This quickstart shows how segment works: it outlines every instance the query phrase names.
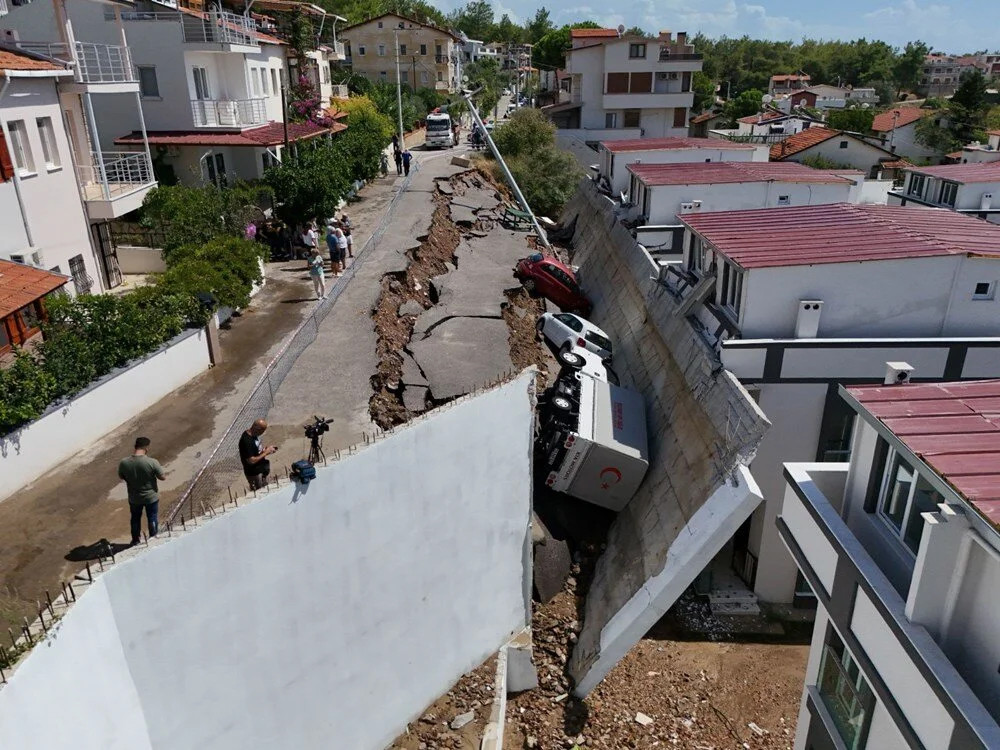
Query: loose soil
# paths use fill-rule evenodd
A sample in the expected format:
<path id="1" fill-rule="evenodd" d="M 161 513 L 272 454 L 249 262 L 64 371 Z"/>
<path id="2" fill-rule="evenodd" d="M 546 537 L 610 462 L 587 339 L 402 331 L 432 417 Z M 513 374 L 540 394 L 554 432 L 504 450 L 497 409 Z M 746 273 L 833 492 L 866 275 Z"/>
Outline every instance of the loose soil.
<path id="1" fill-rule="evenodd" d="M 449 197 L 437 193 L 434 198 L 436 204 L 428 234 L 417 249 L 409 253 L 409 266 L 405 272 L 388 274 L 382 278 L 382 293 L 372 313 L 377 339 L 378 367 L 371 380 L 373 393 L 369 407 L 373 421 L 385 430 L 398 425 L 413 417 L 402 401 L 402 351 L 409 344 L 416 318 L 412 315 L 399 315 L 400 306 L 409 301 L 415 301 L 427 310 L 437 301 L 432 279 L 449 271 L 447 263 L 456 264 L 455 252 L 460 240 L 460 234 L 449 218 Z"/>
<path id="2" fill-rule="evenodd" d="M 481 738 L 491 713 L 493 700 L 497 661 L 494 655 L 477 668 L 463 676 L 449 691 L 428 707 L 420 719 L 409 724 L 404 732 L 394 741 L 388 750 L 434 750 L 446 748 L 457 750 L 479 750 Z M 454 731 L 450 726 L 456 717 L 471 710 L 475 715 L 473 721 Z"/>

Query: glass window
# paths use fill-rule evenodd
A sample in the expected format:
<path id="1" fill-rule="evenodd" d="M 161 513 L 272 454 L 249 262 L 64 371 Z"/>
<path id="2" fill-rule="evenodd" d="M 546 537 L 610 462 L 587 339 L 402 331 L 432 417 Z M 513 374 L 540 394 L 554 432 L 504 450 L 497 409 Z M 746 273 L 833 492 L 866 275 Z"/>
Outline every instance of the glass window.
<path id="1" fill-rule="evenodd" d="M 41 322 L 41 316 L 39 307 L 37 301 L 19 310 L 26 332 L 39 327 Z"/>
<path id="2" fill-rule="evenodd" d="M 612 343 L 605 337 L 589 330 L 585 335 L 585 339 L 602 349 L 608 352 L 612 352 Z"/>
<path id="3" fill-rule="evenodd" d="M 261 85 L 261 89 L 262 95 L 267 96 L 269 95 L 268 84 L 268 72 L 267 68 L 260 68 Z"/>
<path id="4" fill-rule="evenodd" d="M 974 287 L 973 298 L 975 300 L 991 300 L 994 298 L 995 286 L 996 282 L 977 282 Z"/>
<path id="5" fill-rule="evenodd" d="M 612 112 L 608 112 L 606 115 L 605 128 L 609 128 L 609 129 L 617 127 L 617 113 Z"/>
<path id="6" fill-rule="evenodd" d="M 21 174 L 34 174 L 35 168 L 33 157 L 24 120 L 8 121 L 7 125 L 10 135 L 12 153 L 15 165 Z"/>
<path id="7" fill-rule="evenodd" d="M 817 690 L 835 725 L 839 735 L 848 748 L 854 749 L 863 747 L 867 728 L 866 718 L 874 704 L 874 696 L 859 667 L 832 627 L 826 643 L 823 648 L 817 684 Z"/>
<path id="8" fill-rule="evenodd" d="M 427 53 L 427 45 L 425 44 L 421 44 L 420 47 L 420 55 L 425 56 Z"/>
<path id="9" fill-rule="evenodd" d="M 626 128 L 636 128 L 640 127 L 641 110 L 637 109 L 631 109 L 629 110 L 625 110 L 623 114 L 623 126 Z"/>
<path id="10" fill-rule="evenodd" d="M 633 59 L 640 58 L 645 58 L 646 54 L 646 44 L 642 43 L 629 44 L 629 58 Z"/>
<path id="11" fill-rule="evenodd" d="M 273 68 L 270 70 L 271 82 L 271 89 L 274 94 L 279 94 L 278 70 Z"/>
<path id="12" fill-rule="evenodd" d="M 911 195 L 918 197 L 922 197 L 924 191 L 925 181 L 925 176 L 918 174 L 911 174 L 907 192 Z"/>
<path id="13" fill-rule="evenodd" d="M 7 347 L 11 346 L 11 340 L 7 328 L 7 319 L 0 319 L 0 350 L 6 349 Z"/>
<path id="14" fill-rule="evenodd" d="M 914 553 L 918 551 L 924 523 L 921 513 L 937 511 L 939 504 L 945 502 L 944 496 L 930 485 L 924 477 L 919 476 L 913 493 L 913 498 L 910 504 L 905 528 L 904 541 Z"/>
<path id="15" fill-rule="evenodd" d="M 956 200 L 958 187 L 958 183 L 944 182 L 941 187 L 939 204 L 954 207 Z"/>
<path id="16" fill-rule="evenodd" d="M 385 56 L 386 52 L 386 48 L 384 44 L 379 43 L 377 48 L 377 52 L 378 56 Z"/>
<path id="17" fill-rule="evenodd" d="M 568 314 L 557 314 L 555 317 L 576 332 L 580 332 L 584 328 L 582 324 L 576 316 Z"/>
<path id="18" fill-rule="evenodd" d="M 198 100 L 206 100 L 211 98 L 207 75 L 207 70 L 203 67 L 194 67 L 192 70 L 193 79 L 195 90 L 195 98 Z"/>
<path id="19" fill-rule="evenodd" d="M 365 56 L 366 52 L 366 48 L 365 45 L 359 45 L 358 50 L 359 57 L 360 56 Z"/>
<path id="20" fill-rule="evenodd" d="M 400 55 L 406 56 L 407 52 L 407 47 L 405 44 L 401 44 L 399 50 L 400 48 Z"/>
<path id="21" fill-rule="evenodd" d="M 52 121 L 51 117 L 41 117 L 36 119 L 36 125 L 38 129 L 45 163 L 48 168 L 58 168 L 61 164 Z"/>
<path id="22" fill-rule="evenodd" d="M 429 81 L 428 71 L 421 71 L 420 78 L 422 84 L 427 84 Z"/>
<path id="23" fill-rule="evenodd" d="M 140 95 L 145 98 L 157 98 L 160 96 L 159 92 L 155 66 L 144 65 L 137 66 L 140 90 Z"/>
<path id="24" fill-rule="evenodd" d="M 906 507 L 914 482 L 914 469 L 897 453 L 892 463 L 887 479 L 886 489 L 881 508 L 883 516 L 898 530 L 900 530 L 906 513 Z"/>

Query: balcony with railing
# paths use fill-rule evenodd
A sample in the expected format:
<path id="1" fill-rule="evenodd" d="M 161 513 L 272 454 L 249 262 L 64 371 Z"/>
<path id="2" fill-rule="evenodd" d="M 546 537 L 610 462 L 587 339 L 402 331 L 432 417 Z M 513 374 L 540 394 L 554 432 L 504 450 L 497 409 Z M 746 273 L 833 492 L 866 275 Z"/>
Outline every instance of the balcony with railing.
<path id="1" fill-rule="evenodd" d="M 268 120 L 266 112 L 265 99 L 261 98 L 235 100 L 231 99 L 213 99 L 191 100 L 193 119 L 194 127 L 216 127 L 239 128 L 265 124 Z"/>
<path id="2" fill-rule="evenodd" d="M 113 219 L 124 215 L 138 208 L 146 195 L 156 184 L 150 160 L 145 152 L 92 152 L 90 164 L 76 166 L 76 174 L 90 219 Z"/>
<path id="3" fill-rule="evenodd" d="M 125 23 L 171 23 L 180 25 L 182 42 L 202 51 L 217 52 L 259 52 L 259 43 L 255 21 L 252 18 L 234 13 L 214 11 L 205 13 L 193 11 L 176 12 L 162 11 L 124 11 L 119 14 Z M 110 21 L 116 20 L 113 12 L 105 11 L 105 20 Z"/>
<path id="4" fill-rule="evenodd" d="M 332 50 L 330 57 L 335 60 L 341 61 L 345 61 L 345 47 L 344 42 L 336 41 L 331 43 L 328 43 Z"/>
<path id="5" fill-rule="evenodd" d="M 74 82 L 89 87 L 94 84 L 99 87 L 93 90 L 108 92 L 112 87 L 115 91 L 138 92 L 138 82 L 128 47 L 90 43 L 77 41 L 73 44 L 41 42 L 21 42 L 18 47 L 29 52 L 46 56 L 71 65 L 74 71 Z"/>

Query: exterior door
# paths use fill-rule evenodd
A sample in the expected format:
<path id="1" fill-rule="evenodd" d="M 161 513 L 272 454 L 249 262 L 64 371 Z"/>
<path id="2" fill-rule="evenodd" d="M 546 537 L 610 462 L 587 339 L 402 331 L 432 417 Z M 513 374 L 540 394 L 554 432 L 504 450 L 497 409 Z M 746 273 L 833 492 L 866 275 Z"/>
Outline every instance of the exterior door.
<path id="1" fill-rule="evenodd" d="M 105 288 L 110 289 L 119 286 L 122 282 L 122 276 L 113 241 L 109 222 L 99 222 L 91 225 L 94 243 L 98 250 L 98 254 L 105 283 Z"/>

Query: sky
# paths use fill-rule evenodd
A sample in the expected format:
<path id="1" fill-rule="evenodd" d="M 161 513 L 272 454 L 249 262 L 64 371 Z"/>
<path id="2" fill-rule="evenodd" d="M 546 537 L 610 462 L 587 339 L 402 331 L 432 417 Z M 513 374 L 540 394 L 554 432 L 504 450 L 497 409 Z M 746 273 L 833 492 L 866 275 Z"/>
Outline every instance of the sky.
<path id="1" fill-rule="evenodd" d="M 827 0 L 820 2 L 808 0 L 758 0 L 754 3 L 735 0 L 634 0 L 609 3 L 598 0 L 492 0 L 497 18 L 505 11 L 520 22 L 533 16 L 536 8 L 544 3 L 556 25 L 590 19 L 606 27 L 637 26 L 654 33 L 660 30 L 702 32 L 709 36 L 743 36 L 780 40 L 798 40 L 804 37 L 848 40 L 862 37 L 883 40 L 895 46 L 903 46 L 907 41 L 921 39 L 938 51 L 958 53 L 1000 49 L 1000 4 L 995 0 Z M 454 6 L 465 4 L 457 0 L 446 0 L 442 5 Z"/>

